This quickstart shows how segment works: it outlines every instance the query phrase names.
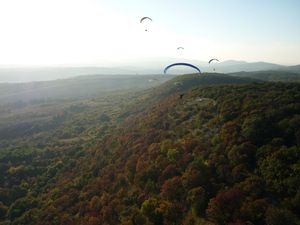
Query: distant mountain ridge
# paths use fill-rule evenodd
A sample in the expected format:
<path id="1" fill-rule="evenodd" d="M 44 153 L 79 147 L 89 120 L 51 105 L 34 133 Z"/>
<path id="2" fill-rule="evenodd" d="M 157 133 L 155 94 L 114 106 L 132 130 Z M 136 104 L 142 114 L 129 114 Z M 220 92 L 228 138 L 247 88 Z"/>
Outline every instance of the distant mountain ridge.
<path id="1" fill-rule="evenodd" d="M 220 63 L 219 65 L 215 65 L 216 70 L 218 70 L 218 72 L 228 73 L 244 71 L 247 72 L 259 71 L 266 70 L 274 70 L 283 69 L 286 67 L 281 65 L 264 62 L 258 62 L 250 63 L 244 62 L 246 63 L 231 64 L 227 65 L 225 60 L 224 64 Z"/>
<path id="2" fill-rule="evenodd" d="M 260 62 L 250 62 L 238 60 L 228 60 L 222 61 L 220 58 L 220 62 L 214 63 L 210 65 L 206 61 L 183 59 L 185 58 L 159 58 L 157 59 L 141 60 L 134 63 L 130 66 L 124 67 L 128 69 L 140 71 L 141 74 L 145 72 L 148 73 L 152 73 L 159 74 L 163 72 L 163 68 L 170 64 L 177 62 L 187 62 L 195 65 L 199 67 L 202 72 L 208 72 L 229 73 L 240 72 L 242 71 L 249 72 L 269 70 L 275 70 L 288 71 L 300 73 L 300 65 L 288 66 L 266 62 L 258 61 Z M 184 73 L 189 73 L 192 71 L 188 68 L 180 67 L 177 69 L 170 72 L 181 74 Z"/>
<path id="3" fill-rule="evenodd" d="M 300 73 L 300 65 L 294 65 L 296 66 L 291 66 L 285 67 L 279 70 L 282 71 L 280 70 L 287 71 L 296 73 Z"/>
<path id="4" fill-rule="evenodd" d="M 251 62 L 232 60 L 223 61 L 209 65 L 207 62 L 198 60 L 191 60 L 179 58 L 159 58 L 144 60 L 125 62 L 116 66 L 108 66 L 102 67 L 98 66 L 80 67 L 40 67 L 32 68 L 28 67 L 24 68 L 0 68 L 0 83 L 10 82 L 8 83 L 54 80 L 86 75 L 136 75 L 163 74 L 163 69 L 169 64 L 177 62 L 189 62 L 199 67 L 202 72 L 233 73 L 245 71 L 246 72 L 267 71 L 271 70 L 286 71 L 296 73 L 300 73 L 300 65 L 291 66 L 287 66 L 265 62 Z M 193 73 L 193 69 L 182 67 L 178 67 L 170 70 L 170 73 L 175 74 L 184 74 Z"/>

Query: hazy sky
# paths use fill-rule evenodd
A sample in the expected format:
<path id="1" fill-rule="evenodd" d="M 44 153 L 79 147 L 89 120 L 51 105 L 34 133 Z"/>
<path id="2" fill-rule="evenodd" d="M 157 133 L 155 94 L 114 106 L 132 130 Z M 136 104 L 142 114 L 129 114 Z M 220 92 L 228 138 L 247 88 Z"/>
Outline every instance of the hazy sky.
<path id="1" fill-rule="evenodd" d="M 300 64 L 300 0 L 294 0 L 164 0 L 41 0 L 0 0 L 0 66 L 21 65 L 107 65 L 124 63 L 137 59 L 168 57 L 180 57 L 206 61 L 214 56 L 222 60 L 233 59 L 251 61 L 265 61 L 283 64 Z M 153 20 L 149 31 L 145 32 L 139 21 L 142 16 L 150 16 Z M 181 56 L 176 51 L 177 46 L 182 46 L 186 49 Z"/>

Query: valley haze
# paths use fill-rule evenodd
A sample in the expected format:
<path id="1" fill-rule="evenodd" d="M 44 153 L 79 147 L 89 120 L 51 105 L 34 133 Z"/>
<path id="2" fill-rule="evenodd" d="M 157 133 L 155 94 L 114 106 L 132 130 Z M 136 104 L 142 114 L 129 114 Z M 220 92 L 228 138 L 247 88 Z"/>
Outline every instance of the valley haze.
<path id="1" fill-rule="evenodd" d="M 10 67 L 0 67 L 0 83 L 14 83 L 38 81 L 46 81 L 69 78 L 78 76 L 89 75 L 140 75 L 159 74 L 163 74 L 163 69 L 169 64 L 179 61 L 188 62 L 198 66 L 204 72 L 213 72 L 213 67 L 217 73 L 232 73 L 244 71 L 248 72 L 268 70 L 275 70 L 288 71 L 298 73 L 300 73 L 300 65 L 290 66 L 283 65 L 265 62 L 250 62 L 234 60 L 230 60 L 222 61 L 211 66 L 210 66 L 204 61 L 172 58 L 156 58 L 152 60 L 139 61 L 132 63 L 125 63 L 117 65 L 97 66 L 28 66 L 24 67 L 20 66 Z M 194 72 L 193 70 L 180 67 L 171 71 L 171 74 L 181 74 Z"/>

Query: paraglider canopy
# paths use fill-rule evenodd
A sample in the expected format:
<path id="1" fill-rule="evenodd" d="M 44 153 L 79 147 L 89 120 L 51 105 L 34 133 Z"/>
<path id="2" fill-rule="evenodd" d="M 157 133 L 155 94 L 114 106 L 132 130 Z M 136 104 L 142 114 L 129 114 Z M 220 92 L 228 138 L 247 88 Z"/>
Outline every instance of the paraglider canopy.
<path id="1" fill-rule="evenodd" d="M 152 19 L 149 17 L 143 17 L 140 19 L 140 23 L 144 25 L 145 31 L 148 31 L 149 22 L 152 22 Z"/>
<path id="2" fill-rule="evenodd" d="M 177 53 L 178 51 L 179 55 L 183 55 L 182 54 L 184 50 L 184 47 L 177 47 Z"/>
<path id="3" fill-rule="evenodd" d="M 173 63 L 175 64 L 168 65 L 164 70 L 164 74 L 166 74 L 168 70 L 172 67 L 179 66 L 185 66 L 190 67 L 196 69 L 200 74 L 201 72 L 201 70 L 197 67 L 191 64 L 187 63 Z"/>
<path id="4" fill-rule="evenodd" d="M 152 21 L 153 20 L 149 17 L 142 17 L 140 20 L 140 22 L 141 24 L 144 20 L 148 20 Z"/>
<path id="5" fill-rule="evenodd" d="M 209 59 L 209 63 L 208 61 L 209 65 L 214 61 L 220 62 L 219 61 L 219 60 L 215 58 L 214 58 L 210 60 Z M 215 68 L 213 68 L 213 71 L 215 71 Z"/>
<path id="6" fill-rule="evenodd" d="M 219 62 L 219 60 L 215 58 L 210 60 L 209 61 L 208 63 L 210 64 L 213 60 L 214 62 L 214 60 Z"/>

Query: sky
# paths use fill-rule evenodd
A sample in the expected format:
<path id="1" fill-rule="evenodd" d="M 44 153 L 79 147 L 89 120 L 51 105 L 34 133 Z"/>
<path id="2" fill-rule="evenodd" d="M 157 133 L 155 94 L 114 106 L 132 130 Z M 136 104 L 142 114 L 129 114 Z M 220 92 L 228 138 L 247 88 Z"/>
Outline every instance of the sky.
<path id="1" fill-rule="evenodd" d="M 253 0 L 249 1 L 233 0 L 126 0 L 0 0 L 0 66 L 46 66 L 56 65 L 89 66 L 103 66 L 120 65 L 141 60 L 168 58 L 180 58 L 207 61 L 211 58 L 218 58 L 222 61 L 234 59 L 252 62 L 262 61 L 287 65 L 293 65 L 300 64 L 300 0 Z M 147 33 L 140 19 L 145 16 L 151 17 L 153 21 L 149 25 Z M 184 47 L 184 51 L 180 55 L 176 49 L 180 46 Z"/>

